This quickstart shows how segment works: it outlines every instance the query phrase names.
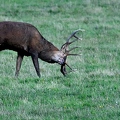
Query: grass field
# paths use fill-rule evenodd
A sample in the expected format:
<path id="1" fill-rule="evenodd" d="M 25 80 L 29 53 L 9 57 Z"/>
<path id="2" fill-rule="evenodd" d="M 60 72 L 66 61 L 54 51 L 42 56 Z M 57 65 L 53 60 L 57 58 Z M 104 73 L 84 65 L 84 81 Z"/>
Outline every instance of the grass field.
<path id="1" fill-rule="evenodd" d="M 64 78 L 60 72 L 60 66 L 56 64 L 52 65 L 40 60 L 39 60 L 41 72 L 41 78 L 39 79 L 36 74 L 32 61 L 30 57 L 25 57 L 23 61 L 20 73 L 18 79 L 14 78 L 16 59 L 17 54 L 12 51 L 4 51 L 0 52 L 0 120 L 120 120 L 120 1 L 118 0 L 33 0 L 29 1 L 21 0 L 1 0 L 0 5 L 0 21 L 14 21 L 27 22 L 32 24 L 38 28 L 42 35 L 56 46 L 60 48 L 70 34 L 75 30 L 81 28 L 85 30 L 83 34 L 83 41 L 76 42 L 73 46 L 81 46 L 80 50 L 77 49 L 75 52 L 80 52 L 82 55 L 79 57 L 69 57 L 68 60 L 69 65 L 73 67 L 77 71 L 71 72 Z"/>

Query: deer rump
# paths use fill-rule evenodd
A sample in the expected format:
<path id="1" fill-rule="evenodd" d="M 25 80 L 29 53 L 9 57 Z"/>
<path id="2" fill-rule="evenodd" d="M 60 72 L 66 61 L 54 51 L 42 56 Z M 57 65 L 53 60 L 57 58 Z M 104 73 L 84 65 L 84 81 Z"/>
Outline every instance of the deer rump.
<path id="1" fill-rule="evenodd" d="M 15 75 L 18 76 L 23 58 L 25 56 L 31 56 L 34 66 L 38 76 L 40 77 L 40 71 L 39 67 L 38 58 L 39 58 L 49 63 L 57 63 L 61 65 L 61 71 L 63 75 L 65 75 L 67 74 L 65 66 L 67 65 L 71 70 L 71 67 L 66 63 L 66 59 L 69 54 L 70 56 L 69 52 L 73 49 L 77 48 L 78 47 L 72 48 L 72 49 L 68 51 L 68 45 L 75 41 L 69 42 L 69 40 L 71 37 L 75 37 L 77 39 L 82 39 L 75 36 L 75 35 L 79 30 L 76 31 L 68 38 L 66 43 L 62 45 L 61 49 L 60 50 L 56 47 L 50 42 L 45 39 L 40 33 L 37 29 L 37 28 L 32 25 L 27 23 L 17 22 L 6 21 L 4 22 L 0 22 L 0 51 L 8 49 L 11 50 L 16 51 L 18 55 L 17 54 L 16 69 Z M 75 54 L 73 55 L 77 55 L 79 54 Z"/>

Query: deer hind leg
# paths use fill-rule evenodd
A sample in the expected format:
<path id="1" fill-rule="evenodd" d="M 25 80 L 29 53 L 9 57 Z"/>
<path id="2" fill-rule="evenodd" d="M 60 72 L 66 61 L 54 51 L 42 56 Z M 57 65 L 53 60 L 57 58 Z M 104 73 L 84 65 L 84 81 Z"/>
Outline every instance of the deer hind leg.
<path id="1" fill-rule="evenodd" d="M 34 53 L 31 54 L 32 59 L 36 72 L 38 76 L 39 78 L 40 76 L 40 72 L 38 59 L 38 54 Z"/>
<path id="2" fill-rule="evenodd" d="M 16 64 L 16 70 L 15 75 L 17 78 L 21 67 L 21 65 L 24 55 L 19 53 L 18 54 Z"/>

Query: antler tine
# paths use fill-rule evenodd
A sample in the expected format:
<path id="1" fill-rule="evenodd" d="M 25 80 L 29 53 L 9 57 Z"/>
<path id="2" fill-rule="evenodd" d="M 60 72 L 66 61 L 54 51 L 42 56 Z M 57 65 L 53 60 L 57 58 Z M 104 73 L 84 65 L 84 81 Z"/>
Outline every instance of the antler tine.
<path id="1" fill-rule="evenodd" d="M 81 54 L 66 54 L 69 56 L 81 56 Z"/>
<path id="2" fill-rule="evenodd" d="M 78 40 L 82 40 L 82 38 L 79 38 L 76 36 L 74 36 L 78 39 L 76 39 L 70 42 L 66 42 L 67 45 L 69 45 L 74 42 Z"/>
<path id="3" fill-rule="evenodd" d="M 66 62 L 65 64 L 72 70 L 73 70 Z"/>
<path id="4" fill-rule="evenodd" d="M 79 47 L 74 47 L 69 50 L 67 51 L 69 52 L 77 48 L 81 48 Z"/>
<path id="5" fill-rule="evenodd" d="M 76 37 L 74 38 L 81 40 L 83 39 L 79 38 L 76 36 L 74 35 L 79 31 L 85 31 L 81 29 L 77 29 L 79 30 L 74 31 L 67 40 L 66 44 L 67 43 L 69 43 L 69 41 L 72 37 Z M 74 41 L 75 41 L 75 40 L 74 39 Z M 71 42 L 70 43 L 71 45 Z"/>

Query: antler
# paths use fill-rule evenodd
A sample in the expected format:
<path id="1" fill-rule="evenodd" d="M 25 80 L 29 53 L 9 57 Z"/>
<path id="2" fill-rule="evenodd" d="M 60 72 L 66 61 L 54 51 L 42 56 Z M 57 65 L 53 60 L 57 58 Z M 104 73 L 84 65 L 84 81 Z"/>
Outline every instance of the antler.
<path id="1" fill-rule="evenodd" d="M 74 54 L 68 53 L 71 51 L 77 48 L 81 48 L 79 47 L 74 47 L 69 50 L 68 51 L 68 46 L 72 43 L 78 40 L 82 40 L 83 39 L 78 37 L 77 38 L 76 33 L 80 31 L 85 31 L 81 29 L 77 29 L 79 30 L 74 31 L 67 40 L 66 43 L 63 44 L 61 48 L 61 50 L 64 54 L 65 55 L 64 60 L 65 60 L 63 65 L 61 65 L 61 71 L 65 77 L 66 73 L 67 74 L 65 65 L 67 65 L 73 72 L 73 70 L 66 62 L 67 56 L 69 55 L 78 56 L 81 54 Z M 70 39 L 74 37 L 75 39 L 76 37 L 76 39 L 70 42 Z"/>
<path id="2" fill-rule="evenodd" d="M 69 45 L 74 42 L 78 40 L 82 40 L 83 39 L 78 37 L 77 38 L 76 33 L 80 31 L 85 31 L 81 29 L 77 29 L 79 30 L 74 31 L 67 40 L 65 44 L 62 45 L 61 50 L 61 51 L 65 53 L 69 51 L 67 50 Z M 76 38 L 76 39 L 70 42 L 70 40 L 72 37 Z M 71 51 L 70 49 L 69 52 Z M 77 46 L 76 48 L 78 48 Z M 75 49 L 75 48 L 74 47 L 74 49 Z"/>

